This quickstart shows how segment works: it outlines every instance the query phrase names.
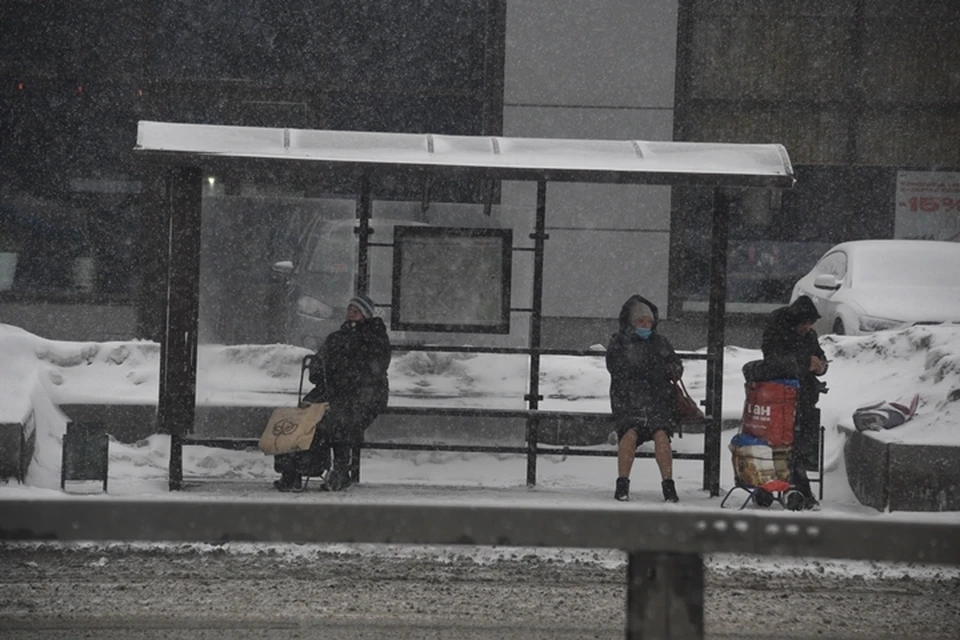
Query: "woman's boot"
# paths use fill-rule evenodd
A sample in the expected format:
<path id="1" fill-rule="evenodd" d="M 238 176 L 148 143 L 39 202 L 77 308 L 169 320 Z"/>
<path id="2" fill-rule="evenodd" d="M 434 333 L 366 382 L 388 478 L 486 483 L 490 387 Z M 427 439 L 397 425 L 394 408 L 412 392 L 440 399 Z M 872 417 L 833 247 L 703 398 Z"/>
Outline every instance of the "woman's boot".
<path id="1" fill-rule="evenodd" d="M 330 491 L 340 491 L 346 488 L 352 484 L 351 473 L 352 447 L 348 444 L 339 444 L 333 446 L 333 464 L 324 487 Z"/>
<path id="2" fill-rule="evenodd" d="M 291 471 L 283 471 L 279 480 L 275 480 L 273 484 L 276 489 L 282 492 L 291 492 L 300 491 L 302 488 L 302 478 L 298 473 Z"/>

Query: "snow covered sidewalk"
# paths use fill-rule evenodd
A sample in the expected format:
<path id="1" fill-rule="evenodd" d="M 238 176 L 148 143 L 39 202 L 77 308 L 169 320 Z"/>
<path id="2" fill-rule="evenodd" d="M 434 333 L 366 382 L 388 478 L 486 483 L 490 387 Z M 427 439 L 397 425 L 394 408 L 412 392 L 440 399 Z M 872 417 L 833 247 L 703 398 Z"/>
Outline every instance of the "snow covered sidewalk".
<path id="1" fill-rule="evenodd" d="M 919 414 L 907 424 L 884 434 L 884 438 L 914 443 L 960 446 L 960 402 L 948 402 L 950 392 L 960 387 L 960 329 L 952 327 L 920 327 L 864 337 L 829 336 L 820 339 L 831 363 L 826 379 L 831 391 L 821 398 L 822 421 L 826 429 L 826 459 L 825 510 L 864 511 L 849 488 L 843 463 L 843 435 L 837 427 L 859 406 L 877 400 L 902 400 L 920 393 Z M 15 327 L 0 324 L 0 423 L 21 421 L 31 408 L 36 412 L 37 450 L 24 486 L 0 486 L 0 494 L 34 496 L 50 491 L 59 493 L 60 446 L 65 420 L 56 405 L 71 403 L 156 403 L 159 346 L 149 342 L 74 343 L 45 340 Z M 525 488 L 525 457 L 514 455 L 384 452 L 365 451 L 361 485 L 355 488 L 365 496 L 464 492 L 477 499 L 492 491 L 505 496 L 535 496 L 539 500 L 609 501 L 612 491 L 615 461 L 611 458 L 539 458 L 537 488 Z M 390 371 L 393 404 L 420 404 L 434 406 L 482 406 L 522 410 L 528 368 L 525 356 L 407 353 L 395 358 Z M 308 351 L 286 345 L 202 346 L 198 378 L 198 404 L 276 404 L 278 396 L 296 394 L 301 359 Z M 608 378 L 602 357 L 545 357 L 540 371 L 545 410 L 608 412 Z M 201 492 L 266 490 L 273 477 L 272 460 L 256 452 L 241 452 L 186 446 L 184 477 L 205 479 Z M 165 493 L 169 440 L 161 435 L 133 444 L 110 443 L 110 493 L 145 495 Z M 724 420 L 738 420 L 744 397 L 741 365 L 760 356 L 759 351 L 730 347 L 725 351 Z M 700 490 L 702 473 L 700 463 L 677 461 L 676 473 L 682 504 L 719 504 Z M 659 491 L 654 461 L 639 460 L 634 471 L 633 492 L 639 501 L 658 500 Z M 695 398 L 702 398 L 706 368 L 702 361 L 688 362 L 684 379 Z M 733 433 L 724 433 L 720 484 L 727 488 L 733 481 L 726 446 Z M 690 434 L 674 441 L 679 450 L 702 451 L 702 436 Z M 307 493 L 302 499 L 326 499 Z"/>

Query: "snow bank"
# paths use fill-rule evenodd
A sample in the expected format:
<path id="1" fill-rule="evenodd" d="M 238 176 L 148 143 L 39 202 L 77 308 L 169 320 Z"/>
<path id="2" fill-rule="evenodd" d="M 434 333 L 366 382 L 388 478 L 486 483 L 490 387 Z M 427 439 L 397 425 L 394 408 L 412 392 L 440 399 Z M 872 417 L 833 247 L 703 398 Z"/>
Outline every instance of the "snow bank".
<path id="1" fill-rule="evenodd" d="M 0 324 L 0 379 L 0 423 L 20 423 L 27 418 L 31 410 L 31 400 L 34 388 L 38 383 L 39 368 L 36 355 L 36 344 L 40 339 L 19 328 Z"/>
<path id="2" fill-rule="evenodd" d="M 859 406 L 883 400 L 908 403 L 915 393 L 920 395 L 917 415 L 909 422 L 892 430 L 874 433 L 875 437 L 885 441 L 918 444 L 960 446 L 960 402 L 949 400 L 951 392 L 960 389 L 960 329 L 954 327 L 924 326 L 860 337 L 826 336 L 820 340 L 831 363 L 826 379 L 832 390 L 820 402 L 825 424 L 852 425 L 852 413 Z"/>
<path id="3" fill-rule="evenodd" d="M 824 426 L 829 495 L 843 505 L 855 505 L 842 465 L 842 436 L 837 425 L 851 423 L 851 415 L 858 406 L 878 400 L 905 401 L 920 393 L 919 413 L 910 423 L 877 436 L 885 439 L 930 444 L 960 445 L 960 402 L 948 402 L 950 392 L 960 388 L 960 327 L 917 327 L 863 337 L 828 336 L 821 339 L 831 365 L 825 379 L 831 389 L 820 401 Z M 70 403 L 156 403 L 160 346 L 142 341 L 95 343 L 49 341 L 5 324 L 0 327 L 0 421 L 19 422 L 33 408 L 37 416 L 38 448 L 27 482 L 34 487 L 55 488 L 59 483 L 60 441 L 66 420 L 55 406 Z M 390 368 L 391 404 L 523 408 L 529 368 L 527 357 L 512 355 L 419 353 L 397 354 Z M 309 351 L 286 345 L 204 346 L 199 350 L 198 404 L 250 404 L 269 406 L 293 403 L 298 389 L 301 358 Z M 450 454 L 369 454 L 364 466 L 365 481 L 395 481 L 429 485 L 465 483 L 483 487 L 518 486 L 524 482 L 523 461 L 514 457 Z M 544 409 L 598 412 L 609 411 L 608 378 L 602 357 L 543 357 L 540 380 Z M 111 442 L 111 482 L 165 492 L 169 441 L 156 435 L 134 446 Z M 272 460 L 257 453 L 187 447 L 184 462 L 186 475 L 229 480 L 263 480 L 273 477 Z M 554 460 L 546 456 L 540 470 L 546 484 L 567 490 L 580 486 L 608 487 L 611 461 L 607 459 Z M 744 398 L 742 364 L 760 357 L 759 351 L 732 347 L 725 350 L 723 419 L 738 420 Z M 703 397 L 706 376 L 704 361 L 688 361 L 684 378 L 695 399 Z M 683 479 L 684 465 L 678 465 L 681 483 L 692 491 L 699 487 L 699 465 L 690 462 L 689 478 Z M 702 436 L 688 435 L 674 443 L 680 450 L 702 450 Z M 723 463 L 722 482 L 729 483 L 729 464 Z"/>

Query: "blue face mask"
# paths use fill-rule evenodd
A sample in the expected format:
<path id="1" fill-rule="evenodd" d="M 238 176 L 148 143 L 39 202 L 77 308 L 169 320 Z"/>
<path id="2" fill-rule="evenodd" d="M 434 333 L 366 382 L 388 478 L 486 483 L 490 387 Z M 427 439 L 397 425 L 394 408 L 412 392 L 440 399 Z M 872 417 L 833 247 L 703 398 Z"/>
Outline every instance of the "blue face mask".
<path id="1" fill-rule="evenodd" d="M 635 328 L 635 332 L 638 337 L 645 340 L 650 338 L 652 334 L 652 329 L 648 328 Z"/>

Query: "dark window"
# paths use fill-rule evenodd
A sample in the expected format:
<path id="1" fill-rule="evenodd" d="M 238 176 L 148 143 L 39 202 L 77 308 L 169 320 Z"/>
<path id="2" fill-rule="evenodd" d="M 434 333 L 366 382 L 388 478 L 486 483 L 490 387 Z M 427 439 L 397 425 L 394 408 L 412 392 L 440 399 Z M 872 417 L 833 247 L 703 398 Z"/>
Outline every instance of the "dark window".
<path id="1" fill-rule="evenodd" d="M 843 241 L 871 238 L 889 238 L 893 236 L 895 178 L 896 170 L 891 168 L 803 166 L 795 168 L 797 185 L 779 195 L 763 190 L 746 191 L 731 212 L 728 260 L 728 300 L 732 302 L 763 303 L 786 303 L 797 279 L 810 271 L 829 248 Z M 709 286 L 710 224 L 713 202 L 712 189 L 682 189 L 683 213 L 685 218 L 683 274 L 683 296 L 689 300 L 705 300 Z"/>
<path id="2" fill-rule="evenodd" d="M 326 0 L 322 2 L 261 0 L 97 0 L 92 2 L 54 3 L 11 0 L 0 4 L 0 204 L 3 208 L 0 242 L 19 251 L 13 292 L 48 297 L 131 296 L 139 278 L 135 246 L 138 230 L 137 193 L 139 181 L 132 155 L 138 118 L 200 123 L 473 135 L 501 135 L 505 8 L 503 0 Z M 431 201 L 483 202 L 485 186 L 474 180 L 446 180 L 429 185 Z M 373 198 L 421 201 L 425 185 L 385 178 L 372 181 Z M 335 194 L 355 196 L 356 178 L 331 178 L 311 187 L 313 195 Z M 249 186 L 236 176 L 217 176 L 227 188 L 238 194 Z M 295 192 L 304 185 L 281 185 L 279 179 L 271 186 Z"/>
<path id="3" fill-rule="evenodd" d="M 0 204 L 3 232 L 0 236 L 0 252 L 8 251 L 18 254 L 11 290 L 18 294 L 61 294 L 128 299 L 132 295 L 137 262 L 135 247 L 138 220 L 132 192 L 139 187 L 136 183 L 91 181 L 75 185 L 79 188 L 98 189 L 107 191 L 78 194 L 69 200 L 52 200 L 22 197 L 7 198 Z"/>

